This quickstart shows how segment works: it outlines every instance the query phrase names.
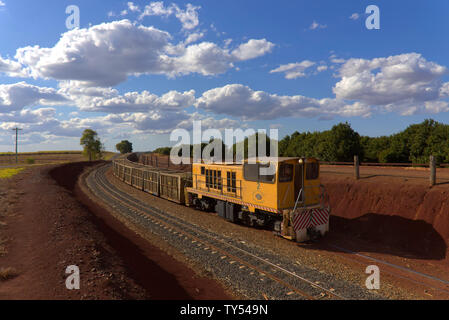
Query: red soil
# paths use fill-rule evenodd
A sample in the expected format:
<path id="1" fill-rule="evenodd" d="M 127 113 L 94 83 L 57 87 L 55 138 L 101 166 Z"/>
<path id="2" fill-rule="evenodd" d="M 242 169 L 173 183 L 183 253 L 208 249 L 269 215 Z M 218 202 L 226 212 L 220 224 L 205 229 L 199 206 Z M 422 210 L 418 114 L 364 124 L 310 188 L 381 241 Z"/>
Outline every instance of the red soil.
<path id="1" fill-rule="evenodd" d="M 194 271 L 138 236 L 113 218 L 101 207 L 86 198 L 80 191 L 76 182 L 78 176 L 89 163 L 76 163 L 55 167 L 45 167 L 35 168 L 19 175 L 8 182 L 9 186 L 8 194 L 10 206 L 3 221 L 7 223 L 7 227 L 1 227 L 1 235 L 10 239 L 7 244 L 8 253 L 0 257 L 0 267 L 14 267 L 18 272 L 18 277 L 5 281 L 0 281 L 0 299 L 228 299 L 232 298 L 217 282 L 208 278 L 197 276 Z M 67 290 L 65 286 L 65 268 L 70 265 L 76 265 L 80 267 L 81 290 Z M 13 193 L 22 192 L 18 197 L 14 198 Z"/>
<path id="2" fill-rule="evenodd" d="M 362 179 L 355 181 L 351 175 L 352 169 L 337 167 L 323 167 L 322 182 L 328 191 L 332 208 L 331 228 L 334 232 L 345 234 L 349 237 L 367 240 L 376 245 L 379 251 L 405 257 L 420 259 L 442 260 L 447 258 L 449 239 L 449 185 L 445 183 L 430 187 L 426 171 L 414 171 L 396 168 L 362 168 Z"/>

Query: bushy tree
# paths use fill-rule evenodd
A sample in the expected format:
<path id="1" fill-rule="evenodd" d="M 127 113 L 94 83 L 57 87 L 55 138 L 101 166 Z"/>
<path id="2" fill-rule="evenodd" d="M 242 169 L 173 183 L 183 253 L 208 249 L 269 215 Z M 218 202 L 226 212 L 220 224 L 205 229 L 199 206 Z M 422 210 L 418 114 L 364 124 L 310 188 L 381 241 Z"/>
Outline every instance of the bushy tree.
<path id="1" fill-rule="evenodd" d="M 80 140 L 80 145 L 84 146 L 83 147 L 83 154 L 89 158 L 89 162 L 90 161 L 98 159 L 101 159 L 104 148 L 103 145 L 98 137 L 98 133 L 91 129 L 85 129 Z"/>
<path id="2" fill-rule="evenodd" d="M 131 153 L 133 150 L 132 143 L 127 140 L 122 140 L 120 143 L 116 144 L 116 149 L 122 154 Z"/>

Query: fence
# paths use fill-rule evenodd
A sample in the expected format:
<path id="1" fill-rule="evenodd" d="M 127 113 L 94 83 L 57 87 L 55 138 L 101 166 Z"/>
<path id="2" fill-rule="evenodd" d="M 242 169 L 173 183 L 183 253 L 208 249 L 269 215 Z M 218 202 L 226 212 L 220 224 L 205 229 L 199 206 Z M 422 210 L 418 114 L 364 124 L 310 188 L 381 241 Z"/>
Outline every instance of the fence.
<path id="1" fill-rule="evenodd" d="M 425 163 L 420 164 L 412 163 L 379 163 L 359 162 L 358 156 L 354 156 L 354 162 L 326 162 L 322 161 L 320 164 L 329 165 L 352 166 L 354 168 L 353 175 L 356 180 L 360 179 L 360 168 L 364 166 L 369 167 L 399 167 L 410 168 L 414 167 L 429 168 L 429 182 L 431 186 L 435 185 L 437 181 L 437 173 L 436 169 L 437 167 L 434 156 L 430 156 L 429 163 L 425 164 Z M 449 167 L 449 164 L 439 164 L 438 167 L 445 168 Z"/>

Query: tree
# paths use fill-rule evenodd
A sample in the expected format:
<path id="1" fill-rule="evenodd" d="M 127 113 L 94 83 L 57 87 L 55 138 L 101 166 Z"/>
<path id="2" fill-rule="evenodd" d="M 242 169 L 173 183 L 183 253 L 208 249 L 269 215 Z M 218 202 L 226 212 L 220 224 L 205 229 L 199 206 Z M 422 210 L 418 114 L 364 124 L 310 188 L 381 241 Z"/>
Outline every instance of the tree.
<path id="1" fill-rule="evenodd" d="M 116 144 L 116 149 L 122 154 L 131 153 L 133 150 L 132 143 L 127 140 L 122 140 L 120 143 Z"/>
<path id="2" fill-rule="evenodd" d="M 98 137 L 98 133 L 91 129 L 87 129 L 85 130 L 84 130 L 83 134 L 80 140 L 80 145 L 84 146 L 83 147 L 83 154 L 89 158 L 89 162 L 96 159 L 100 159 L 102 156 L 103 149 L 103 145 Z"/>

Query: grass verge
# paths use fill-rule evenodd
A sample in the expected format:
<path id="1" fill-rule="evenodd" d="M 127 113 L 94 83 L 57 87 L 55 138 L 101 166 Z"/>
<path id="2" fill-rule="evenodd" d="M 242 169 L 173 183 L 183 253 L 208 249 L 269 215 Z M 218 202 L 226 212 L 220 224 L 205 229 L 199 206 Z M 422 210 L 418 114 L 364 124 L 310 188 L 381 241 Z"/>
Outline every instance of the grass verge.
<path id="1" fill-rule="evenodd" d="M 10 178 L 15 175 L 21 172 L 24 168 L 3 168 L 5 169 L 0 169 L 0 179 L 3 179 Z"/>

